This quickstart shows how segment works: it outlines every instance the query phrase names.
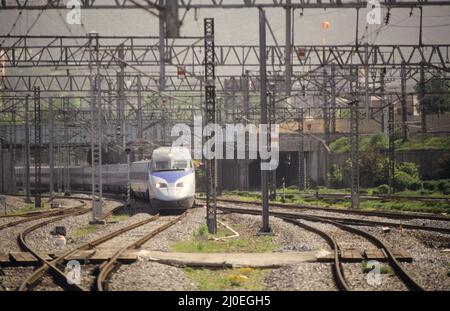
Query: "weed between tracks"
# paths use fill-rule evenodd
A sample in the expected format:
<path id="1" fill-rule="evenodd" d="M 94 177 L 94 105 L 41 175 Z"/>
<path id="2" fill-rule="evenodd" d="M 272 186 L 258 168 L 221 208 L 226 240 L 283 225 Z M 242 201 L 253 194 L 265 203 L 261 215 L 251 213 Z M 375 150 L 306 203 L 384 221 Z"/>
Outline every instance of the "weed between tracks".
<path id="1" fill-rule="evenodd" d="M 258 236 L 252 230 L 250 235 L 248 228 L 240 228 L 237 224 L 233 224 L 232 228 L 236 230 L 242 235 L 224 240 L 214 240 L 213 238 L 229 236 L 233 234 L 230 230 L 219 224 L 217 234 L 213 235 L 209 234 L 206 225 L 200 226 L 192 236 L 190 240 L 177 242 L 171 246 L 171 250 L 179 252 L 222 253 L 251 252 L 269 252 L 274 250 L 276 246 L 272 236 Z M 191 268 L 189 267 L 184 269 L 185 274 L 198 285 L 198 290 L 225 290 L 229 289 L 260 290 L 264 290 L 264 278 L 270 270 L 268 269 L 245 268 L 231 269 L 209 269 Z"/>
<path id="2" fill-rule="evenodd" d="M 105 227 L 101 224 L 86 224 L 75 229 L 69 234 L 68 239 L 69 242 L 85 237 Z M 114 215 L 114 214 L 109 216 L 105 219 L 107 224 L 115 223 L 119 222 L 124 221 L 130 218 L 130 216 L 126 214 L 122 214 Z"/>
<path id="3" fill-rule="evenodd" d="M 203 225 L 195 232 L 190 240 L 175 242 L 171 247 L 171 251 L 182 252 L 191 252 L 209 253 L 220 252 L 224 253 L 243 252 L 269 252 L 275 249 L 276 246 L 273 240 L 272 236 L 242 235 L 238 237 L 222 240 L 214 240 L 213 238 L 228 236 L 234 234 L 229 230 L 219 224 L 217 234 L 213 235 L 209 234 L 206 225 Z M 237 232 L 241 232 L 237 227 Z"/>
<path id="4" fill-rule="evenodd" d="M 235 269 L 221 269 L 217 270 L 207 269 L 196 269 L 188 267 L 184 269 L 185 274 L 198 285 L 198 290 L 225 290 L 230 289 L 259 290 L 263 290 L 265 286 L 264 283 L 264 278 L 270 270 L 266 269 L 241 268 Z"/>
<path id="5" fill-rule="evenodd" d="M 26 206 L 21 208 L 15 209 L 7 213 L 9 215 L 18 215 L 27 213 L 32 212 L 36 212 L 40 211 L 47 210 L 51 209 L 50 203 L 49 203 L 42 201 L 41 206 L 41 208 L 35 208 L 34 203 L 32 203 L 26 204 Z"/>

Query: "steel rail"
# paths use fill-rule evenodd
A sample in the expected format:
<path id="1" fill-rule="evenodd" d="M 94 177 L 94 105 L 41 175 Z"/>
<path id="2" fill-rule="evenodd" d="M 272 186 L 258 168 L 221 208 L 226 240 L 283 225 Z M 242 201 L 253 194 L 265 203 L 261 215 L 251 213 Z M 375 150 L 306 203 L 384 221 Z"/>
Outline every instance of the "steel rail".
<path id="1" fill-rule="evenodd" d="M 323 238 L 328 244 L 331 248 L 334 256 L 333 273 L 337 287 L 342 291 L 349 291 L 350 289 L 345 279 L 344 273 L 342 265 L 340 261 L 341 255 L 341 251 L 339 246 L 334 238 L 324 231 L 314 227 L 307 225 L 296 220 L 290 218 L 280 217 L 278 218 L 282 219 L 287 222 L 303 228 L 307 230 L 317 234 Z"/>
<path id="2" fill-rule="evenodd" d="M 85 250 L 92 249 L 97 246 L 119 235 L 143 225 L 148 223 L 154 221 L 159 218 L 159 214 L 138 222 L 117 230 L 111 233 L 105 235 L 93 241 L 87 242 L 80 246 L 72 250 L 70 250 L 60 255 L 56 258 L 50 262 L 45 262 L 45 264 L 38 269 L 29 277 L 22 284 L 19 289 L 19 290 L 23 291 L 31 288 L 38 280 L 44 276 L 49 269 L 55 273 L 61 281 L 62 286 L 69 289 L 73 289 L 77 290 L 86 291 L 87 289 L 80 286 L 79 285 L 73 286 L 69 284 L 64 273 L 57 268 L 56 269 L 56 265 L 64 261 L 65 258 L 72 255 L 77 252 L 81 250 Z"/>
<path id="3" fill-rule="evenodd" d="M 387 245 L 385 244 L 379 239 L 373 235 L 365 231 L 355 228 L 351 227 L 340 222 L 327 219 L 323 217 L 312 216 L 308 215 L 296 215 L 297 219 L 301 219 L 309 221 L 317 222 L 326 223 L 336 226 L 344 230 L 358 235 L 364 237 L 383 250 L 387 258 L 389 263 L 404 284 L 411 290 L 420 291 L 426 290 L 414 280 L 401 266 Z M 216 207 L 224 211 L 229 211 L 238 213 L 249 214 L 261 214 L 260 211 L 246 209 L 232 208 L 225 208 L 218 206 Z M 282 218 L 275 214 L 271 216 Z"/>
<path id="4" fill-rule="evenodd" d="M 416 225 L 400 223 L 378 221 L 357 219 L 349 218 L 336 217 L 326 216 L 319 216 L 323 219 L 330 221 L 334 221 L 351 225 L 360 226 L 376 226 L 397 227 L 401 227 L 407 229 L 420 230 L 450 234 L 450 228 L 439 227 L 425 226 Z M 270 211 L 270 214 L 277 217 L 279 216 L 293 219 L 297 219 L 305 216 L 309 217 L 320 217 L 314 215 L 291 213 Z M 235 208 L 227 207 L 222 205 L 220 209 L 231 211 L 240 210 L 240 208 Z M 248 209 L 258 214 L 260 210 L 252 209 Z M 254 205 L 258 205 L 259 208 L 261 206 L 257 203 L 253 203 Z"/>
<path id="5" fill-rule="evenodd" d="M 304 205 L 300 205 L 277 203 L 270 203 L 271 206 L 280 208 L 291 209 L 296 209 L 311 210 L 331 212 L 346 214 L 350 214 L 368 216 L 373 216 L 390 218 L 399 219 L 425 219 L 443 221 L 450 221 L 450 217 L 442 215 L 438 215 L 412 212 L 408 213 L 401 212 L 387 211 L 370 211 L 358 210 L 342 209 L 330 207 L 317 207 Z M 252 202 L 248 201 L 244 201 L 232 199 L 219 199 L 218 197 L 217 201 L 225 202 L 229 203 L 248 204 L 261 204 L 261 202 L 257 201 Z"/>
<path id="6" fill-rule="evenodd" d="M 110 258 L 106 264 L 102 265 L 96 281 L 97 290 L 102 291 L 107 290 L 107 280 L 112 272 L 116 268 L 117 259 L 127 250 L 132 249 L 136 249 L 142 246 L 146 242 L 158 234 L 172 226 L 184 218 L 188 214 L 185 211 L 183 214 L 165 224 L 160 226 L 154 230 L 147 234 L 143 236 L 138 240 L 124 247 L 119 250 Z"/>

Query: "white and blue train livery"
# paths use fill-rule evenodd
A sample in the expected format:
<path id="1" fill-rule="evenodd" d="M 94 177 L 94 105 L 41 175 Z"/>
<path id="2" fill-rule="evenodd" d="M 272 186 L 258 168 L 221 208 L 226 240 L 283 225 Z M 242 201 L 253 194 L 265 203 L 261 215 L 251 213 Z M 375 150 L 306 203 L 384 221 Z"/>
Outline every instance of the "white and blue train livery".
<path id="1" fill-rule="evenodd" d="M 154 150 L 150 161 L 141 161 L 132 163 L 131 168 L 131 188 L 134 195 L 141 198 L 149 199 L 152 206 L 156 209 L 186 209 L 192 207 L 194 203 L 195 191 L 195 175 L 194 166 L 188 149 L 181 147 L 161 147 Z M 142 172 L 147 172 L 147 176 L 142 176 Z"/>

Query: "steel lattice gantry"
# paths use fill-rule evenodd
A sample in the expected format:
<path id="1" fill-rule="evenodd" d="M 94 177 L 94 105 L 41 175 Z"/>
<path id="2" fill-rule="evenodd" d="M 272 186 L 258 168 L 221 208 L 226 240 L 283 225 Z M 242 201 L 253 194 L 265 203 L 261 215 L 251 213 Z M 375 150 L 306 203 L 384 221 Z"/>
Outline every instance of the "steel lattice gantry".
<path id="1" fill-rule="evenodd" d="M 202 0 L 178 0 L 178 7 L 181 9 L 231 9 L 254 8 L 273 8 L 289 6 L 293 8 L 306 9 L 329 8 L 354 8 L 365 8 L 368 1 L 360 0 L 281 0 Z M 124 0 L 120 1 L 112 0 L 103 1 L 89 0 L 79 0 L 81 9 L 138 9 L 157 10 L 164 9 L 160 6 L 158 1 L 142 0 Z M 0 9 L 10 10 L 14 9 L 29 10 L 54 9 L 66 9 L 66 2 L 61 0 L 23 1 L 17 1 L 5 0 L 0 2 Z M 438 0 L 418 0 L 414 1 L 410 0 L 401 1 L 391 0 L 380 0 L 381 5 L 396 8 L 407 8 L 425 6 L 434 6 L 449 5 L 450 1 Z"/>

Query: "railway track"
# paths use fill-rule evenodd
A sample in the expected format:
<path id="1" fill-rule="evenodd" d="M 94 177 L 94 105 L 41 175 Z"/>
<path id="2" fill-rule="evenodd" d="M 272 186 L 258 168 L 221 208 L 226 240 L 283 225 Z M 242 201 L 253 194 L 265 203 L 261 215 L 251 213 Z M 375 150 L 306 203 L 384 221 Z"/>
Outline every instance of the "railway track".
<path id="1" fill-rule="evenodd" d="M 277 213 L 271 213 L 271 215 L 277 217 L 295 225 L 316 233 L 326 240 L 332 250 L 334 255 L 333 272 L 337 287 L 341 290 L 351 290 L 345 278 L 341 260 L 341 251 L 339 246 L 335 239 L 331 235 L 324 231 L 314 227 L 305 224 L 299 221 L 300 220 L 330 224 L 350 233 L 363 237 L 382 250 L 386 256 L 389 264 L 399 278 L 405 285 L 408 289 L 418 291 L 424 291 L 424 288 L 411 277 L 396 259 L 391 250 L 386 244 L 376 237 L 367 232 L 350 226 L 341 222 L 321 217 L 309 215 L 295 215 L 295 216 Z M 225 212 L 232 213 L 249 214 L 258 215 L 262 212 L 252 209 L 236 208 L 232 208 L 221 206 L 216 207 Z"/>
<path id="2" fill-rule="evenodd" d="M 377 220 L 373 220 L 354 218 L 341 217 L 320 215 L 320 217 L 327 220 L 340 222 L 346 224 L 360 226 L 378 226 L 402 228 L 416 230 L 420 230 L 450 234 L 450 226 L 439 226 L 421 225 L 413 224 L 405 222 L 392 222 Z M 288 212 L 270 211 L 271 215 L 275 216 L 279 216 L 296 219 L 298 216 L 305 215 L 311 215 L 302 213 Z M 233 206 L 237 204 L 242 205 L 253 207 L 257 206 L 260 210 L 260 203 L 252 202 L 244 202 L 232 200 L 228 201 L 219 201 L 217 202 L 222 202 L 226 204 L 233 204 Z M 321 213 L 323 211 L 332 213 L 336 212 L 334 210 L 330 211 L 326 209 L 320 209 Z M 222 204 L 221 208 L 229 209 L 233 207 L 230 207 Z M 307 209 L 307 211 L 315 211 L 315 207 L 310 209 Z M 370 216 L 381 217 L 383 216 L 377 215 L 372 215 Z M 404 219 L 405 221 L 413 219 L 409 218 Z M 291 208 L 287 208 L 288 210 L 292 210 Z M 270 204 L 271 208 L 274 205 Z M 447 220 L 443 221 L 447 223 Z M 367 217 L 368 215 L 364 215 Z"/>
<path id="3" fill-rule="evenodd" d="M 117 269 L 118 265 L 118 259 L 125 251 L 139 248 L 146 242 L 158 234 L 172 226 L 178 222 L 186 216 L 188 212 L 184 212 L 183 214 L 173 219 L 168 221 L 164 224 L 159 226 L 155 229 L 144 235 L 137 240 L 134 241 L 120 249 L 103 265 L 101 267 L 99 273 L 97 277 L 96 284 L 97 290 L 101 291 L 108 290 L 108 281 L 112 273 Z"/>
<path id="4" fill-rule="evenodd" d="M 34 221 L 44 220 L 26 228 L 18 233 L 17 240 L 18 248 L 23 251 L 30 252 L 44 266 L 50 265 L 53 270 L 55 275 L 62 272 L 54 266 L 46 259 L 47 257 L 32 249 L 26 242 L 26 236 L 37 229 L 66 218 L 79 216 L 87 213 L 93 209 L 90 207 L 86 207 L 86 202 L 91 200 L 87 198 L 78 197 L 78 198 L 69 197 L 65 199 L 75 199 L 79 201 L 77 205 L 69 208 L 59 209 L 44 212 L 42 211 L 32 212 L 16 216 L 23 218 L 16 221 L 9 222 L 0 226 L 0 229 L 4 229 Z M 107 210 L 101 217 L 104 219 L 111 215 L 114 211 L 123 206 L 124 205 L 118 205 Z"/>
<path id="5" fill-rule="evenodd" d="M 121 254 L 128 249 L 137 248 L 157 234 L 179 221 L 186 213 L 164 224 L 149 232 L 145 226 L 161 218 L 158 214 L 143 220 L 128 225 L 96 239 L 85 243 L 80 246 L 59 255 L 50 262 L 41 257 L 40 260 L 43 265 L 36 270 L 23 282 L 19 288 L 20 291 L 31 290 L 37 286 L 46 275 L 50 274 L 61 288 L 68 290 L 87 291 L 91 289 L 75 284 L 70 284 L 66 278 L 63 266 L 65 259 L 80 251 L 87 250 L 91 250 L 102 247 L 109 242 L 110 243 L 116 239 L 124 238 L 127 233 L 136 234 L 135 230 L 141 230 L 139 240 L 134 240 L 130 243 L 119 242 L 115 242 L 121 247 L 107 263 L 101 266 L 101 268 L 97 267 L 99 271 L 97 284 L 107 284 L 106 278 L 111 274 L 118 262 L 117 261 Z M 30 247 L 26 245 L 24 236 L 37 228 L 33 226 L 23 233 L 21 242 L 24 248 L 31 252 L 38 258 L 39 254 L 33 251 Z M 103 289 L 102 285 L 99 289 Z"/>
<path id="6" fill-rule="evenodd" d="M 396 219 L 426 219 L 431 220 L 446 221 L 450 222 L 450 216 L 422 213 L 410 212 L 378 211 L 353 210 L 349 209 L 342 209 L 330 207 L 315 207 L 303 205 L 299 205 L 279 203 L 272 203 L 271 201 L 270 206 L 275 207 L 283 209 L 295 209 L 317 211 L 333 212 L 336 213 L 352 215 L 375 216 Z M 253 202 L 231 199 L 218 198 L 217 202 L 233 203 L 242 204 L 261 204 L 261 201 Z"/>

